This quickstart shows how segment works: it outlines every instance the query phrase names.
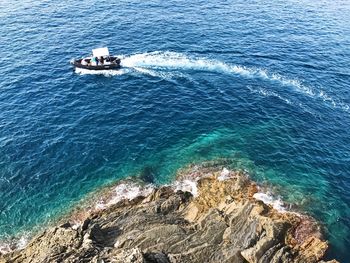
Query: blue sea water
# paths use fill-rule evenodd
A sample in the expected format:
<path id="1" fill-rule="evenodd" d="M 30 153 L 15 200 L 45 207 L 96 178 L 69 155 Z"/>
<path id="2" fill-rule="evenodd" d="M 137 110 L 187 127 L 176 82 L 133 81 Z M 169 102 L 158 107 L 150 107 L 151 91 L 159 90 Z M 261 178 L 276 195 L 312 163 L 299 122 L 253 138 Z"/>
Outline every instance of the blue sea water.
<path id="1" fill-rule="evenodd" d="M 350 257 L 350 207 L 350 50 L 350 2 L 346 0 L 332 0 L 309 1 L 304 0 L 242 1 L 184 1 L 180 0 L 160 1 L 65 1 L 1 0 L 0 8 L 0 240 L 23 235 L 53 221 L 72 207 L 88 193 L 118 179 L 136 175 L 145 170 L 151 171 L 155 184 L 161 184 L 173 180 L 176 170 L 189 163 L 226 157 L 234 159 L 237 168 L 247 169 L 255 180 L 269 185 L 283 200 L 296 204 L 298 209 L 316 217 L 323 225 L 331 246 L 330 255 L 345 263 Z M 122 57 L 122 70 L 96 74 L 86 71 L 75 72 L 69 64 L 70 60 L 90 53 L 92 48 L 108 46 L 111 52 Z"/>

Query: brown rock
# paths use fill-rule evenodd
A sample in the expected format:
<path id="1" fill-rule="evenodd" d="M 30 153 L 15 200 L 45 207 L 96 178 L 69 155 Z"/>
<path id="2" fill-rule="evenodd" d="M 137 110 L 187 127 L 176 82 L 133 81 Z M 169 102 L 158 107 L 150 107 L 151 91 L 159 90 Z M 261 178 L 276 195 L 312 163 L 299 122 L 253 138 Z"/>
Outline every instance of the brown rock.
<path id="1" fill-rule="evenodd" d="M 189 193 L 181 191 L 176 192 L 169 186 L 156 189 L 148 196 L 123 201 L 103 211 L 96 211 L 81 220 L 82 226 L 75 230 L 69 223 L 47 230 L 32 240 L 25 249 L 0 256 L 0 262 L 36 263 L 43 262 L 117 262 L 135 263 L 154 262 L 162 263 L 211 262 L 303 262 L 313 263 L 322 260 L 328 245 L 322 240 L 317 227 L 295 214 L 289 213 L 282 214 L 252 197 L 257 190 L 256 184 L 252 183 L 244 173 L 230 171 L 226 180 L 218 179 L 223 168 L 214 162 L 214 167 L 209 165 L 192 166 L 186 171 L 182 169 L 180 178 L 187 179 L 193 177 L 197 179 L 198 196 L 194 197 Z M 78 211 L 79 215 L 84 214 Z"/>

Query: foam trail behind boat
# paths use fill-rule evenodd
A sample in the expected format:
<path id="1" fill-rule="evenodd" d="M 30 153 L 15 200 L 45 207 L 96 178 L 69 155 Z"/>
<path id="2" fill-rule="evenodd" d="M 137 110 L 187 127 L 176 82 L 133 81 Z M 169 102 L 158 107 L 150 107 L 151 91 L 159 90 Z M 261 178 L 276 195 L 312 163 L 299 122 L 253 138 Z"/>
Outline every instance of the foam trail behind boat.
<path id="1" fill-rule="evenodd" d="M 156 51 L 131 55 L 120 55 L 122 68 L 118 70 L 106 70 L 96 71 L 76 68 L 76 73 L 81 74 L 91 74 L 111 76 L 121 75 L 134 72 L 155 77 L 166 79 L 171 79 L 175 77 L 184 76 L 181 72 L 165 72 L 173 69 L 179 71 L 187 70 L 191 70 L 215 72 L 225 74 L 229 74 L 240 75 L 246 78 L 258 78 L 269 81 L 278 83 L 279 85 L 292 88 L 296 91 L 310 97 L 320 99 L 330 106 L 348 112 L 350 111 L 350 106 L 339 99 L 332 97 L 322 90 L 315 89 L 304 84 L 298 79 L 291 79 L 276 73 L 271 73 L 264 69 L 230 64 L 217 60 L 198 57 L 191 57 L 181 53 L 165 51 L 167 52 Z M 271 91 L 269 94 L 274 96 L 281 97 L 281 95 Z M 290 99 L 284 98 L 285 101 L 290 104 Z"/>
<path id="2" fill-rule="evenodd" d="M 154 52 L 137 54 L 129 56 L 123 56 L 121 64 L 123 67 L 136 68 L 170 69 L 187 70 L 199 70 L 229 74 L 236 74 L 248 77 L 254 78 L 258 77 L 264 79 L 278 82 L 282 85 L 287 86 L 291 86 L 310 95 L 316 95 L 311 88 L 302 84 L 298 79 L 289 79 L 275 73 L 271 75 L 267 70 L 256 68 L 251 68 L 239 65 L 233 65 L 217 60 L 202 58 L 189 57 L 183 54 L 174 52 L 162 52 L 156 51 Z"/>
<path id="3" fill-rule="evenodd" d="M 156 52 L 143 53 L 126 56 L 121 56 L 121 66 L 129 68 L 133 68 L 137 70 L 141 73 L 147 74 L 147 71 L 143 71 L 140 69 L 153 69 L 150 75 L 155 76 L 158 74 L 153 70 L 191 70 L 215 72 L 219 73 L 240 75 L 247 78 L 258 78 L 278 83 L 279 85 L 292 88 L 296 91 L 312 98 L 319 98 L 332 107 L 337 108 L 349 112 L 350 110 L 350 106 L 338 99 L 327 94 L 322 90 L 313 88 L 302 83 L 300 80 L 288 78 L 277 73 L 271 73 L 265 69 L 229 64 L 221 61 L 204 58 L 190 57 L 184 54 L 175 52 L 166 52 L 154 51 Z M 164 73 L 160 73 L 159 77 L 164 77 Z M 284 99 L 289 103 L 290 103 L 290 99 Z M 274 96 L 280 96 L 276 92 Z"/>

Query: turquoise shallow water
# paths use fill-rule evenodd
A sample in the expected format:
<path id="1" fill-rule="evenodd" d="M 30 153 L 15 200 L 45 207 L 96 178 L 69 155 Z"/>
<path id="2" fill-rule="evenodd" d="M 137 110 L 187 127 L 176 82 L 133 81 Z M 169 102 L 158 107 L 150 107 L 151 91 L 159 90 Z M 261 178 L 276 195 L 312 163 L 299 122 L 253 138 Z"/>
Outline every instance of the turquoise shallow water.
<path id="1" fill-rule="evenodd" d="M 331 255 L 345 262 L 349 258 L 350 198 L 350 138 L 348 128 L 350 124 L 350 5 L 348 1 L 234 1 L 146 1 L 120 1 L 113 3 L 106 1 L 42 1 L 22 0 L 14 3 L 6 0 L 0 3 L 0 58 L 0 239 L 4 240 L 15 235 L 19 236 L 54 220 L 90 192 L 112 181 L 144 171 L 150 172 L 155 184 L 170 182 L 176 170 L 189 163 L 221 157 L 234 158 L 236 167 L 247 169 L 257 181 L 266 183 L 285 200 L 297 204 L 298 208 L 316 217 L 324 226 L 331 243 Z M 73 58 L 88 54 L 92 48 L 107 45 L 113 53 L 121 56 L 123 67 L 120 71 L 97 75 L 86 72 L 74 72 L 68 62 Z"/>

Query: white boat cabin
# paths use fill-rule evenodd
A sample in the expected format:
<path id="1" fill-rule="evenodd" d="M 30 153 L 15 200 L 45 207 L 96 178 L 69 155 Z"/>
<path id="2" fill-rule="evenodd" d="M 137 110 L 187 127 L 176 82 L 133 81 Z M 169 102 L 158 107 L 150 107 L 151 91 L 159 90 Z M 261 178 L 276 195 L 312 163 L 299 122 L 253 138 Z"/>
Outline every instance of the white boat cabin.
<path id="1" fill-rule="evenodd" d="M 100 48 L 94 49 L 92 51 L 93 57 L 105 57 L 109 56 L 109 52 L 108 47 L 104 47 Z"/>
<path id="2" fill-rule="evenodd" d="M 108 65 L 112 64 L 112 60 L 111 62 L 110 57 L 109 51 L 107 47 L 101 47 L 103 48 L 92 49 L 92 56 L 90 57 L 83 58 L 81 62 L 82 65 L 88 65 L 92 66 L 103 65 Z"/>

